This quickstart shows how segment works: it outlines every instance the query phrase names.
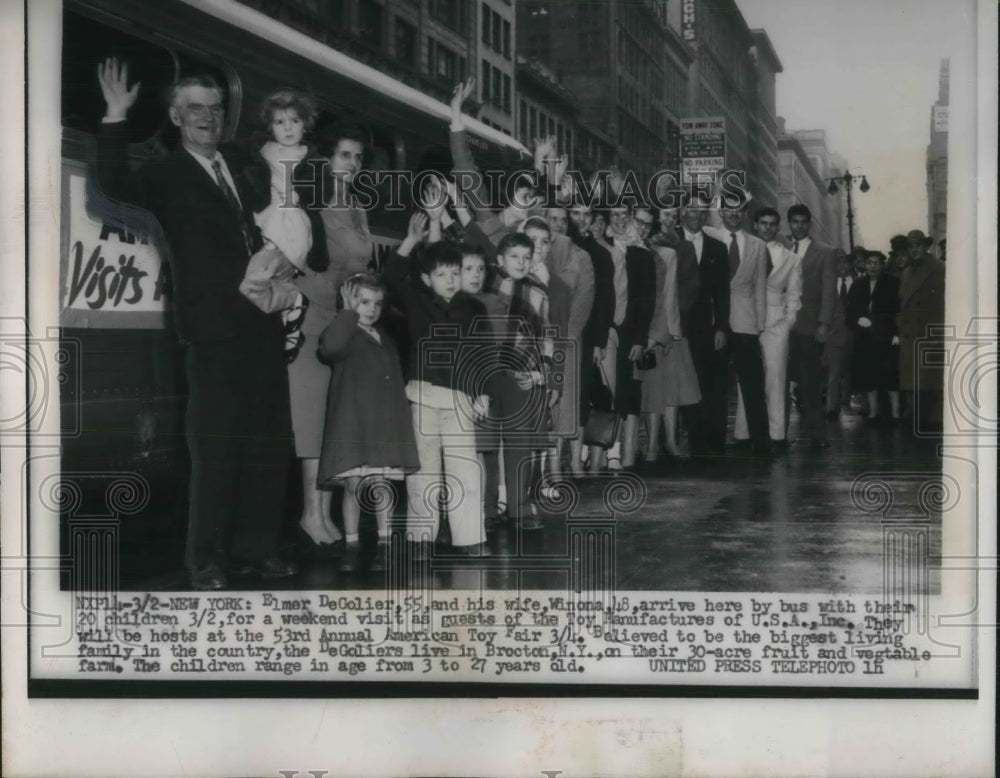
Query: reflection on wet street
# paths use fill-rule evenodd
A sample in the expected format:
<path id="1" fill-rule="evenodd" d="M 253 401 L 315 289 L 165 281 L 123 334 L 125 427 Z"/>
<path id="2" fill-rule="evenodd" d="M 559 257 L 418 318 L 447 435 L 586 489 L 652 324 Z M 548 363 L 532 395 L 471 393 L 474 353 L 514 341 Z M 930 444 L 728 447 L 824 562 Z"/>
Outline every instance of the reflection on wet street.
<path id="1" fill-rule="evenodd" d="M 846 415 L 829 425 L 831 448 L 815 451 L 792 446 L 788 453 L 763 459 L 729 447 L 726 458 L 697 462 L 685 459 L 645 466 L 633 473 L 608 474 L 567 482 L 545 506 L 542 531 L 520 532 L 508 522 L 489 535 L 491 557 L 470 559 L 451 553 L 446 524 L 429 560 L 413 560 L 400 532 L 394 538 L 388 572 L 366 572 L 375 539 L 368 536 L 360 574 L 339 574 L 336 559 L 318 559 L 289 542 L 285 548 L 301 562 L 301 574 L 279 582 L 234 578 L 231 588 L 333 590 L 399 588 L 416 589 L 565 590 L 578 587 L 624 590 L 872 593 L 880 591 L 886 570 L 884 547 L 890 547 L 899 528 L 916 528 L 930 560 L 929 590 L 941 585 L 935 570 L 941 554 L 941 515 L 933 499 L 941 468 L 937 440 L 918 440 L 908 428 L 871 428 L 857 416 Z M 121 581 L 127 587 L 177 590 L 187 587 L 184 571 Z M 397 522 L 404 519 L 405 503 L 398 501 Z"/>

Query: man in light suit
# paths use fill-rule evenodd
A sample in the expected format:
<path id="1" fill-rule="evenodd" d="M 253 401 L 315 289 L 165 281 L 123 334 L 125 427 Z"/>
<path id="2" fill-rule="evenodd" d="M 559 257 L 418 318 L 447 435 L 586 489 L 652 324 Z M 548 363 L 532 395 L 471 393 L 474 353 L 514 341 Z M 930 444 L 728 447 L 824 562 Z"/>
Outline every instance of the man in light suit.
<path id="1" fill-rule="evenodd" d="M 757 235 L 765 242 L 769 256 L 767 284 L 767 310 L 764 332 L 759 335 L 764 364 L 766 399 L 770 441 L 774 452 L 782 453 L 787 450 L 785 405 L 789 334 L 801 305 L 802 278 L 800 258 L 776 240 L 781 219 L 776 209 L 765 207 L 757 211 L 754 224 Z M 742 391 L 739 391 L 734 435 L 737 440 L 749 438 Z"/>
<path id="2" fill-rule="evenodd" d="M 706 227 L 706 232 L 725 244 L 728 256 L 729 291 L 730 301 L 728 344 L 745 407 L 750 441 L 755 454 L 771 453 L 764 379 L 764 366 L 759 338 L 765 327 L 767 312 L 767 274 L 768 252 L 763 241 L 743 229 L 746 206 L 746 199 L 729 207 L 724 202 L 720 211 L 722 227 Z"/>
<path id="3" fill-rule="evenodd" d="M 822 400 L 822 360 L 824 345 L 829 335 L 838 302 L 836 294 L 836 268 L 838 251 L 810 239 L 811 211 L 803 204 L 795 204 L 788 209 L 787 217 L 791 239 L 791 251 L 801 259 L 802 289 L 801 306 L 790 333 L 789 348 L 789 379 L 797 382 L 800 408 L 800 441 L 814 449 L 829 448 L 826 431 Z"/>
<path id="4" fill-rule="evenodd" d="M 171 155 L 151 161 L 134 173 L 129 166 L 127 113 L 138 97 L 139 84 L 128 87 L 127 67 L 110 58 L 99 67 L 99 81 L 108 109 L 98 132 L 95 173 L 100 189 L 113 200 L 138 206 L 154 215 L 169 245 L 174 294 L 174 321 L 181 341 L 186 345 L 188 395 L 185 428 L 191 463 L 186 561 L 195 590 L 216 590 L 228 587 L 226 569 L 258 573 L 267 579 L 295 575 L 297 566 L 277 556 L 291 448 L 291 424 L 283 329 L 279 313 L 266 314 L 239 291 L 251 255 L 261 247 L 261 238 L 251 217 L 254 210 L 263 208 L 242 175 L 248 158 L 219 147 L 224 119 L 223 91 L 208 77 L 185 78 L 173 87 L 169 100 L 169 117 L 180 133 L 181 144 Z"/>

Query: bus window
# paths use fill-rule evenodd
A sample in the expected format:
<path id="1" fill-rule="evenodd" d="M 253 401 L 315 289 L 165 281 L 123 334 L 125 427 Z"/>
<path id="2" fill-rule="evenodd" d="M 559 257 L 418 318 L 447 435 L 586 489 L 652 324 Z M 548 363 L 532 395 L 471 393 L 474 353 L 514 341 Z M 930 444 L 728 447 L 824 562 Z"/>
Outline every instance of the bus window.
<path id="1" fill-rule="evenodd" d="M 130 141 L 136 144 L 151 139 L 167 120 L 163 97 L 168 87 L 175 79 L 177 67 L 171 52 L 159 46 L 67 10 L 63 16 L 62 88 L 61 106 L 63 127 L 92 135 L 104 116 L 105 104 L 97 77 L 98 65 L 110 56 L 127 63 L 129 83 L 141 82 L 137 101 L 129 113 Z"/>

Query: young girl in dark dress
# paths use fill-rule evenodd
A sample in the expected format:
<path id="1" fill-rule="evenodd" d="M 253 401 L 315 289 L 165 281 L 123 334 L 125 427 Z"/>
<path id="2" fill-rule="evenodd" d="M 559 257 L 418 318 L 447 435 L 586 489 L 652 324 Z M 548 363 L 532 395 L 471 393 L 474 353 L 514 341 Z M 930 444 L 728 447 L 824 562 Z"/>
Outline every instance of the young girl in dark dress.
<path id="1" fill-rule="evenodd" d="M 362 480 L 403 479 L 405 472 L 419 468 L 410 410 L 406 397 L 398 352 L 388 335 L 376 325 L 382 310 L 385 293 L 381 280 L 372 274 L 360 273 L 348 279 L 341 288 L 343 308 L 322 333 L 319 344 L 319 355 L 333 365 L 333 374 L 329 388 L 325 429 L 319 468 L 318 486 L 328 488 L 340 482 L 344 485 L 343 514 L 346 545 L 340 568 L 343 573 L 357 569 L 359 558 L 359 525 L 363 496 Z M 390 500 L 381 500 L 376 496 L 369 501 L 376 516 L 379 544 L 372 570 L 385 569 L 389 538 L 388 523 Z"/>

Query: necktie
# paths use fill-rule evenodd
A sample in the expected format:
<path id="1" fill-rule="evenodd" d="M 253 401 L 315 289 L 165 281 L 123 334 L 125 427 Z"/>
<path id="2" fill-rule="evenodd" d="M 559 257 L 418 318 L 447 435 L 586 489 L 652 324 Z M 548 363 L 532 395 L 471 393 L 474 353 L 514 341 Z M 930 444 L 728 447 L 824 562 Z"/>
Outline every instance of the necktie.
<path id="1" fill-rule="evenodd" d="M 235 193 L 223 175 L 220 161 L 217 157 L 212 163 L 212 167 L 215 174 L 217 183 L 224 195 L 228 204 L 238 219 L 244 243 L 246 247 L 248 254 L 252 254 L 251 246 L 252 246 L 246 223 L 243 217 L 242 208 L 238 199 Z"/>
<path id="2" fill-rule="evenodd" d="M 768 246 L 766 254 L 767 258 L 767 275 L 769 276 L 773 271 L 773 261 L 770 246 Z"/>
<path id="3" fill-rule="evenodd" d="M 846 307 L 848 296 L 848 290 L 845 278 L 840 278 L 840 297 L 842 304 Z"/>
<path id="4" fill-rule="evenodd" d="M 729 249 L 729 264 L 730 278 L 734 277 L 739 267 L 740 261 L 740 256 L 737 236 L 737 232 L 731 232 L 731 241 Z"/>
<path id="5" fill-rule="evenodd" d="M 795 241 L 793 245 L 793 250 L 792 248 L 794 254 L 798 255 L 799 251 L 799 241 Z"/>

